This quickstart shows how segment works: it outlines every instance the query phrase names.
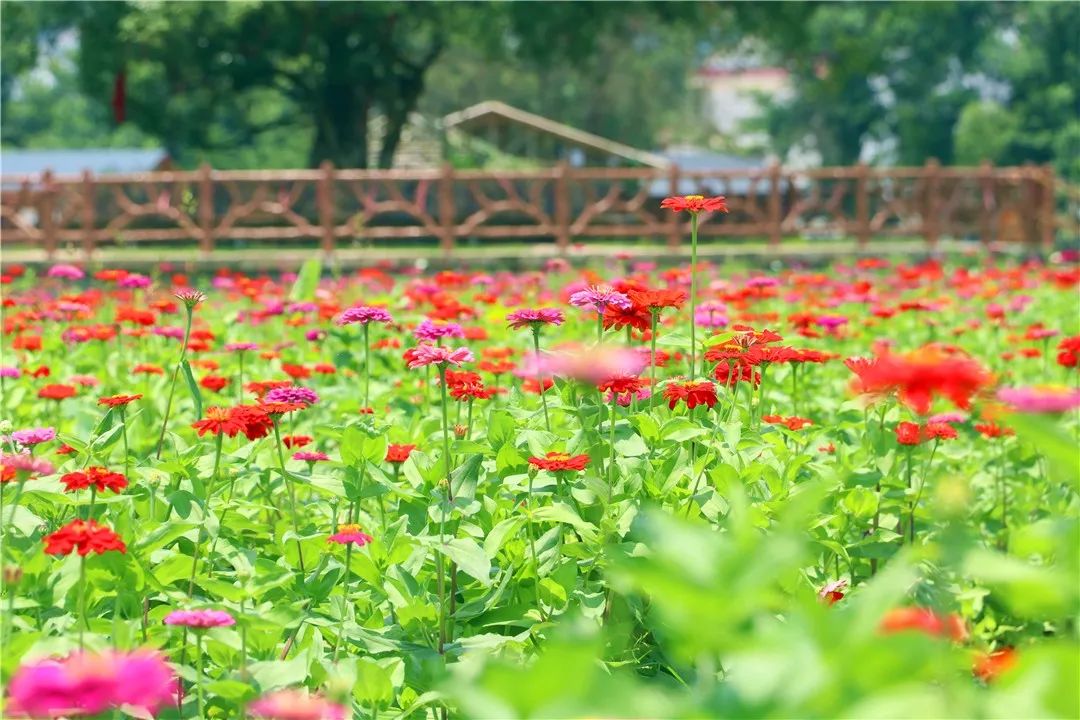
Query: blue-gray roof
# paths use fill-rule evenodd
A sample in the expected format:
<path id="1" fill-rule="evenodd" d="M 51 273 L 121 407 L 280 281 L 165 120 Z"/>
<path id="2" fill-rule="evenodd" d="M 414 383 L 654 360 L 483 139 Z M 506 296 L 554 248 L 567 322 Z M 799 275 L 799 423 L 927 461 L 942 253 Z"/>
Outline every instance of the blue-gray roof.
<path id="1" fill-rule="evenodd" d="M 690 147 L 679 147 L 662 151 L 658 154 L 668 159 L 682 170 L 690 172 L 720 172 L 734 170 L 763 169 L 767 166 L 762 158 L 745 157 Z M 659 197 L 670 195 L 706 194 L 715 195 L 747 195 L 750 191 L 751 179 L 747 177 L 736 177 L 725 181 L 681 179 L 673 193 L 669 180 L 663 179 L 654 181 L 650 187 L 650 196 Z M 769 194 L 771 187 L 771 182 L 767 178 L 757 181 L 755 188 L 757 194 Z M 780 185 L 781 193 L 787 189 L 787 180 L 781 180 Z"/>
<path id="2" fill-rule="evenodd" d="M 55 175 L 77 175 L 88 169 L 94 174 L 127 173 L 150 171 L 155 169 L 169 157 L 163 149 L 141 149 L 119 148 L 32 150 L 0 148 L 0 173 L 7 175 L 36 175 L 50 168 Z"/>

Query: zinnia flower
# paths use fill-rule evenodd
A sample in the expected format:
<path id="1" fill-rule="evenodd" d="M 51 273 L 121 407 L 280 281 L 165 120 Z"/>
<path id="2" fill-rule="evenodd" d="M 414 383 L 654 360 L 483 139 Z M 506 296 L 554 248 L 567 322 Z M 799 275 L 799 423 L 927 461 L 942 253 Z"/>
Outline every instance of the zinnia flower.
<path id="1" fill-rule="evenodd" d="M 939 395 L 945 396 L 961 409 L 969 409 L 972 396 L 991 382 L 991 376 L 977 362 L 965 356 L 949 355 L 934 347 L 928 347 L 903 355 L 883 354 L 873 362 L 857 365 L 847 365 L 859 376 L 856 389 L 863 393 L 879 394 L 896 391 L 901 402 L 921 415 L 928 413 L 933 399 Z"/>
<path id="2" fill-rule="evenodd" d="M 362 531 L 360 524 L 345 524 L 339 526 L 337 532 L 328 537 L 328 542 L 345 545 L 352 543 L 359 546 L 363 546 L 373 541 L 372 537 Z"/>
<path id="3" fill-rule="evenodd" d="M 679 212 L 685 211 L 693 213 L 706 212 L 728 212 L 725 196 L 718 196 L 707 198 L 702 195 L 688 195 L 686 196 L 674 196 L 665 198 L 660 204 L 661 208 Z"/>
<path id="4" fill-rule="evenodd" d="M 68 264 L 58 264 L 51 267 L 46 273 L 49 278 L 57 278 L 71 280 L 79 280 L 84 278 L 85 274 L 81 269 L 76 266 Z"/>
<path id="5" fill-rule="evenodd" d="M 717 403 L 716 386 L 711 381 L 676 381 L 667 383 L 663 392 L 664 398 L 668 400 L 670 409 L 674 409 L 679 401 L 685 402 L 687 408 L 692 410 L 699 405 L 705 405 L 710 409 Z"/>
<path id="6" fill-rule="evenodd" d="M 387 462 L 400 464 L 405 462 L 408 458 L 410 454 L 417 446 L 410 444 L 388 444 L 385 460 Z"/>
<path id="7" fill-rule="evenodd" d="M 1003 388 L 998 391 L 997 397 L 1012 407 L 1015 411 L 1023 413 L 1062 413 L 1080 407 L 1080 390 L 1058 386 L 1034 386 L 1017 388 Z"/>
<path id="8" fill-rule="evenodd" d="M 551 308 L 543 308 L 533 309 L 523 308 L 510 313 L 507 317 L 508 326 L 512 329 L 520 329 L 526 327 L 538 327 L 542 325 L 560 325 L 566 320 L 562 310 Z"/>
<path id="9" fill-rule="evenodd" d="M 583 471 L 589 463 L 590 457 L 586 454 L 574 455 L 558 452 L 549 452 L 543 457 L 529 457 L 528 463 L 539 469 L 552 472 L 565 471 Z"/>
<path id="10" fill-rule="evenodd" d="M 175 610 L 169 613 L 163 620 L 164 624 L 202 629 L 216 627 L 232 626 L 236 622 L 234 617 L 226 611 L 210 609 L 198 609 L 194 610 Z"/>
<path id="11" fill-rule="evenodd" d="M 234 437 L 245 430 L 245 425 L 229 410 L 217 407 L 211 407 L 206 410 L 205 417 L 191 424 L 200 437 L 208 433 L 216 436 L 223 434 L 229 437 Z"/>
<path id="12" fill-rule="evenodd" d="M 833 605 L 845 596 L 844 591 L 849 583 L 845 579 L 841 579 L 828 583 L 819 590 L 818 595 L 819 599 L 829 605 Z"/>
<path id="13" fill-rule="evenodd" d="M 105 467 L 93 466 L 81 471 L 70 472 L 61 476 L 60 480 L 65 486 L 66 492 L 72 492 L 88 488 L 92 486 L 99 492 L 104 492 L 107 488 L 118 494 L 129 485 L 127 479 L 123 474 L 109 471 Z"/>
<path id="14" fill-rule="evenodd" d="M 313 390 L 302 386 L 292 385 L 294 386 L 274 388 L 268 391 L 263 398 L 265 402 L 269 403 L 280 402 L 301 404 L 305 406 L 313 405 L 320 401 L 319 395 Z"/>
<path id="15" fill-rule="evenodd" d="M 44 552 L 51 555 L 68 555 L 77 550 L 79 555 L 84 556 L 91 552 L 102 554 L 109 551 L 127 552 L 125 544 L 116 533 L 106 526 L 100 525 L 94 520 L 73 520 L 59 530 L 42 538 L 46 545 Z"/>
<path id="16" fill-rule="evenodd" d="M 918 445 L 922 439 L 922 435 L 919 424 L 905 421 L 897 424 L 895 431 L 897 442 L 902 445 L 909 446 Z"/>
<path id="17" fill-rule="evenodd" d="M 50 427 L 44 427 L 40 428 L 32 428 L 21 430 L 17 430 L 11 433 L 11 438 L 21 445 L 26 446 L 32 446 L 53 440 L 56 436 L 56 432 L 54 428 Z"/>
<path id="18" fill-rule="evenodd" d="M 51 384 L 42 387 L 38 392 L 37 397 L 44 399 L 57 400 L 57 401 L 72 397 L 76 395 L 76 389 L 70 385 L 58 384 Z"/>
<path id="19" fill-rule="evenodd" d="M 121 394 L 104 397 L 98 399 L 98 404 L 109 407 L 122 407 L 134 401 L 142 398 L 143 394 L 126 395 Z"/>
<path id="20" fill-rule="evenodd" d="M 270 720 L 345 720 L 349 712 L 345 706 L 330 701 L 320 696 L 294 690 L 282 690 L 265 695 L 249 705 L 247 709 L 253 716 Z"/>
<path id="21" fill-rule="evenodd" d="M 450 365 L 459 366 L 464 363 L 474 361 L 474 356 L 468 348 L 458 348 L 454 349 L 446 347 L 423 344 L 411 349 L 411 358 L 408 363 L 410 370 L 430 365 Z"/>
<path id="22" fill-rule="evenodd" d="M 322 452 L 316 451 L 301 451 L 293 454 L 292 459 L 299 461 L 312 463 L 330 460 L 329 456 Z"/>
<path id="23" fill-rule="evenodd" d="M 61 659 L 47 659 L 23 664 L 15 673 L 8 687 L 9 697 L 5 710 L 10 716 L 53 717 L 68 715 L 99 715 L 112 708 L 117 709 L 127 706 L 140 709 L 152 715 L 162 706 L 173 699 L 178 689 L 178 684 L 173 670 L 160 653 L 146 648 L 127 652 L 114 650 L 99 654 L 78 652 Z"/>
<path id="24" fill-rule="evenodd" d="M 882 620 L 879 626 L 879 631 L 884 634 L 890 634 L 898 632 L 914 630 L 933 636 L 950 638 L 954 641 L 959 642 L 967 638 L 968 634 L 962 618 L 954 613 L 942 618 L 931 609 L 913 607 L 891 609 Z"/>
<path id="25" fill-rule="evenodd" d="M 569 303 L 576 307 L 591 307 L 599 313 L 603 314 L 608 307 L 613 307 L 623 310 L 629 310 L 633 304 L 629 297 L 607 286 L 592 286 L 574 293 L 569 297 Z"/>
<path id="26" fill-rule="evenodd" d="M 465 334 L 464 329 L 457 323 L 435 323 L 428 319 L 424 319 L 417 328 L 413 331 L 413 335 L 419 340 L 426 342 L 435 342 L 440 339 L 449 337 L 458 338 L 464 338 Z"/>
<path id="27" fill-rule="evenodd" d="M 389 312 L 384 309 L 380 308 L 365 306 L 356 306 L 345 310 L 335 319 L 335 323 L 340 326 L 344 326 L 354 324 L 368 324 L 372 322 L 376 322 L 386 324 L 393 322 L 393 319 Z"/>
<path id="28" fill-rule="evenodd" d="M 34 457 L 28 452 L 13 453 L 0 455 L 0 465 L 9 470 L 23 473 L 29 476 L 47 476 L 52 474 L 55 470 L 54 466 L 47 460 Z"/>

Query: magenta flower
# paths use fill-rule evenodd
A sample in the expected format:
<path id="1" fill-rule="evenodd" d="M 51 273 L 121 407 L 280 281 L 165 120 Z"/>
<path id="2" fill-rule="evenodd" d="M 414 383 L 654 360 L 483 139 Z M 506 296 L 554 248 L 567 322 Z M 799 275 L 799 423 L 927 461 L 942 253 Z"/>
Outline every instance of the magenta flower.
<path id="1" fill-rule="evenodd" d="M 301 386 L 294 386 L 275 388 L 268 391 L 263 400 L 268 403 L 282 403 L 301 404 L 305 406 L 310 406 L 319 402 L 320 398 L 318 394 L 312 389 Z"/>
<path id="2" fill-rule="evenodd" d="M 154 327 L 151 332 L 156 335 L 178 340 L 182 340 L 184 336 L 184 329 L 180 327 L 170 326 L 161 326 L 157 327 Z"/>
<path id="3" fill-rule="evenodd" d="M 343 326 L 354 324 L 368 324 L 372 322 L 376 322 L 386 324 L 393 322 L 392 316 L 385 309 L 367 306 L 354 306 L 346 310 L 339 314 L 335 321 L 336 325 Z"/>
<path id="4" fill-rule="evenodd" d="M 440 339 L 449 337 L 458 338 L 464 338 L 465 334 L 463 328 L 458 323 L 435 323 L 428 319 L 424 319 L 412 334 L 419 340 L 427 342 L 434 342 Z"/>
<path id="5" fill-rule="evenodd" d="M 317 311 L 319 307 L 316 303 L 310 302 L 297 302 L 286 305 L 284 309 L 286 313 L 308 313 Z"/>
<path id="6" fill-rule="evenodd" d="M 745 283 L 746 287 L 753 288 L 766 288 L 775 287 L 781 284 L 779 279 L 765 276 L 756 276 L 748 279 Z"/>
<path id="7" fill-rule="evenodd" d="M 54 466 L 47 460 L 36 458 L 28 453 L 0 454 L 0 465 L 31 476 L 47 476 L 53 474 L 55 470 Z"/>
<path id="8" fill-rule="evenodd" d="M 71 280 L 79 280 L 84 278 L 85 274 L 81 269 L 76 266 L 68 264 L 58 264 L 51 267 L 47 273 L 47 277 Z"/>
<path id="9" fill-rule="evenodd" d="M 1024 413 L 1062 413 L 1080 407 L 1080 390 L 1059 386 L 1034 386 L 1019 388 L 1002 388 L 997 395 L 998 399 L 1008 404 L 1016 411 Z"/>
<path id="10" fill-rule="evenodd" d="M 520 329 L 526 327 L 538 327 L 542 325 L 560 325 L 566 320 L 562 310 L 551 308 L 543 308 L 535 309 L 523 308 L 510 313 L 507 317 L 509 327 L 513 329 Z"/>
<path id="11" fill-rule="evenodd" d="M 411 350 L 408 366 L 411 370 L 430 365 L 450 365 L 459 366 L 464 363 L 474 361 L 474 356 L 468 348 L 458 348 L 454 349 L 445 347 L 422 344 Z"/>
<path id="12" fill-rule="evenodd" d="M 570 304 L 577 307 L 590 307 L 602 314 L 608 306 L 624 310 L 632 308 L 632 301 L 626 295 L 607 286 L 592 286 L 572 294 L 569 299 Z"/>
<path id="13" fill-rule="evenodd" d="M 821 316 L 815 319 L 815 323 L 819 326 L 830 330 L 834 330 L 848 323 L 848 318 L 841 316 Z"/>
<path id="14" fill-rule="evenodd" d="M 132 273 L 119 280 L 118 285 L 120 287 L 130 289 L 144 289 L 150 287 L 151 283 L 151 279 L 143 274 Z"/>
<path id="15" fill-rule="evenodd" d="M 315 342 L 321 340 L 326 337 L 326 332 L 322 330 L 318 329 L 311 329 L 305 332 L 305 339 L 311 342 Z"/>
<path id="16" fill-rule="evenodd" d="M 16 379 L 21 376 L 21 372 L 18 368 L 11 366 L 0 366 L 0 378 L 11 378 Z"/>
<path id="17" fill-rule="evenodd" d="M 949 411 L 936 414 L 927 418 L 927 424 L 943 423 L 950 424 L 965 423 L 968 419 L 968 415 L 962 412 L 956 411 Z"/>
<path id="18" fill-rule="evenodd" d="M 230 626 L 234 625 L 236 621 L 232 615 L 225 611 L 209 609 L 201 609 L 197 610 L 175 610 L 169 613 L 164 619 L 164 624 L 169 625 L 197 628 L 206 628 Z"/>
<path id="19" fill-rule="evenodd" d="M 358 524 L 347 524 L 339 526 L 337 532 L 329 536 L 327 540 L 332 543 L 346 545 L 351 543 L 359 546 L 363 546 L 373 541 L 371 536 L 363 532 Z"/>
<path id="20" fill-rule="evenodd" d="M 647 366 L 647 360 L 639 351 L 618 347 L 595 347 L 591 348 L 576 348 L 549 353 L 541 353 L 538 359 L 534 352 L 524 356 L 521 365 L 514 373 L 517 377 L 529 378 L 557 376 L 570 378 L 591 384 L 595 384 L 606 378 L 621 375 L 639 375 Z"/>
<path id="21" fill-rule="evenodd" d="M 234 342 L 225 344 L 225 350 L 232 352 L 253 351 L 258 349 L 258 344 L 250 342 Z"/>
<path id="22" fill-rule="evenodd" d="M 292 459 L 305 462 L 317 462 L 326 461 L 330 459 L 325 453 L 318 451 L 300 451 L 293 454 Z"/>
<path id="23" fill-rule="evenodd" d="M 48 427 L 43 428 L 33 428 L 14 431 L 10 437 L 23 446 L 30 446 L 35 445 L 53 440 L 56 436 L 56 432 L 54 428 Z"/>
<path id="24" fill-rule="evenodd" d="M 79 652 L 62 659 L 48 659 L 24 664 L 14 674 L 8 687 L 9 697 L 4 711 L 10 716 L 53 717 L 64 715 L 98 715 L 111 708 L 118 709 L 122 706 L 140 709 L 153 716 L 161 706 L 174 699 L 178 686 L 176 678 L 171 667 L 157 651 L 140 649 L 129 652 L 109 651 L 100 655 Z"/>
<path id="25" fill-rule="evenodd" d="M 695 310 L 695 323 L 699 326 L 709 328 L 722 328 L 727 326 L 729 322 L 729 318 L 726 314 L 727 308 L 723 302 L 709 300 L 698 304 Z"/>

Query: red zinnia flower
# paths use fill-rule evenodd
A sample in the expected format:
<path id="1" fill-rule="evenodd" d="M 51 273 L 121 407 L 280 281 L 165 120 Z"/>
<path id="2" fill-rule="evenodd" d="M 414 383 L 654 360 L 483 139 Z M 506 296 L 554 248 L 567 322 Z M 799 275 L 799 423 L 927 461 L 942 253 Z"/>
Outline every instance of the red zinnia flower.
<path id="1" fill-rule="evenodd" d="M 687 299 L 687 295 L 684 291 L 675 289 L 629 289 L 626 294 L 631 300 L 636 305 L 655 310 L 663 308 L 680 308 Z"/>
<path id="2" fill-rule="evenodd" d="M 271 416 L 280 415 L 305 409 L 307 406 L 301 403 L 278 402 L 266 403 L 259 403 L 259 408 L 264 412 Z"/>
<path id="3" fill-rule="evenodd" d="M 602 380 L 597 387 L 602 392 L 610 392 L 615 394 L 632 393 L 636 393 L 645 386 L 645 382 L 642 378 L 634 376 L 618 376 Z"/>
<path id="4" fill-rule="evenodd" d="M 973 664 L 973 674 L 984 682 L 989 682 L 1001 674 L 1010 670 L 1017 664 L 1017 654 L 1015 649 L 1011 647 L 1006 647 L 996 651 L 977 655 Z"/>
<path id="5" fill-rule="evenodd" d="M 717 403 L 716 388 L 711 381 L 685 381 L 668 383 L 663 392 L 663 396 L 669 401 L 669 408 L 673 410 L 680 400 L 684 401 L 688 409 L 693 409 L 699 405 L 705 405 L 710 409 Z"/>
<path id="6" fill-rule="evenodd" d="M 406 461 L 411 453 L 417 446 L 410 444 L 388 444 L 385 461 L 392 463 L 402 463 Z"/>
<path id="7" fill-rule="evenodd" d="M 935 439 L 939 440 L 948 439 L 955 439 L 958 435 L 956 429 L 948 423 L 932 422 L 926 425 L 924 429 L 924 435 L 926 439 Z"/>
<path id="8" fill-rule="evenodd" d="M 216 436 L 223 434 L 232 437 L 245 430 L 245 425 L 241 420 L 235 417 L 234 413 L 229 410 L 217 407 L 209 407 L 205 413 L 206 417 L 193 423 L 192 427 L 197 430 L 200 437 L 208 433 Z"/>
<path id="9" fill-rule="evenodd" d="M 76 390 L 73 386 L 60 384 L 50 384 L 41 388 L 38 393 L 38 398 L 55 400 L 59 401 L 63 399 L 72 397 L 76 395 Z"/>
<path id="10" fill-rule="evenodd" d="M 51 555 L 68 555 L 75 551 L 84 556 L 91 552 L 99 554 L 114 550 L 125 554 L 127 548 L 121 538 L 107 526 L 99 525 L 95 520 L 74 520 L 52 534 L 46 535 L 43 539 L 46 545 L 44 552 Z"/>
<path id="11" fill-rule="evenodd" d="M 960 409 L 969 409 L 971 397 L 990 383 L 991 377 L 978 363 L 969 357 L 947 354 L 939 347 L 925 347 L 920 350 L 902 355 L 886 354 L 857 369 L 848 364 L 859 377 L 857 390 L 864 393 L 886 393 L 895 391 L 902 402 L 921 415 L 929 412 L 934 396 L 942 395 L 950 399 Z"/>
<path id="12" fill-rule="evenodd" d="M 229 410 L 230 419 L 242 425 L 242 432 L 248 440 L 256 440 L 267 436 L 273 429 L 273 421 L 264 409 L 260 406 L 241 405 Z"/>
<path id="13" fill-rule="evenodd" d="M 98 404 L 109 407 L 123 407 L 130 403 L 143 397 L 142 394 L 128 395 L 119 394 L 100 398 L 99 397 Z"/>
<path id="14" fill-rule="evenodd" d="M 128 481 L 123 474 L 109 471 L 105 468 L 94 466 L 82 471 L 71 472 L 63 475 L 60 479 L 65 486 L 67 492 L 72 492 L 94 486 L 98 492 L 103 492 L 108 489 L 118 493 L 127 487 Z"/>
<path id="15" fill-rule="evenodd" d="M 899 423 L 895 428 L 896 437 L 899 444 L 910 446 L 917 445 L 922 441 L 922 436 L 919 425 L 916 423 L 904 421 Z"/>
<path id="16" fill-rule="evenodd" d="M 207 375 L 201 379 L 199 383 L 201 387 L 208 389 L 215 392 L 219 392 L 229 384 L 230 380 L 224 376 Z"/>
<path id="17" fill-rule="evenodd" d="M 687 211 L 692 213 L 707 212 L 728 212 L 725 196 L 719 196 L 707 198 L 702 195 L 689 195 L 685 196 L 674 196 L 665 198 L 659 207 L 677 212 Z"/>
<path id="18" fill-rule="evenodd" d="M 944 617 L 936 614 L 933 610 L 915 607 L 906 607 L 890 610 L 882 620 L 879 626 L 879 631 L 884 634 L 890 634 L 903 631 L 913 630 L 940 637 L 948 637 L 954 641 L 959 642 L 967 638 L 968 634 L 962 618 L 954 613 Z"/>
<path id="19" fill-rule="evenodd" d="M 528 463 L 539 469 L 553 472 L 560 471 L 583 471 L 589 463 L 590 457 L 586 454 L 572 456 L 566 453 L 554 452 L 549 452 L 543 457 L 529 457 Z"/>
<path id="20" fill-rule="evenodd" d="M 313 441 L 313 437 L 302 435 L 286 435 L 282 437 L 282 442 L 286 448 L 301 448 L 307 445 Z"/>

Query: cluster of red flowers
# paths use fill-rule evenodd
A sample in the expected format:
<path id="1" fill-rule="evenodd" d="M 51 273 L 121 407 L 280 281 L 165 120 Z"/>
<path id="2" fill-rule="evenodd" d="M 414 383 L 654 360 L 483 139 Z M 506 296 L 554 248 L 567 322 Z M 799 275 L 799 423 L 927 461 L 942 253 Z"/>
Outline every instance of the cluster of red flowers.
<path id="1" fill-rule="evenodd" d="M 913 422 L 904 421 L 897 424 L 895 428 L 895 433 L 898 443 L 902 445 L 913 446 L 929 440 L 938 440 L 955 439 L 958 435 L 957 431 L 950 423 L 930 422 L 923 426 Z"/>
<path id="2" fill-rule="evenodd" d="M 197 430 L 199 437 L 208 434 L 232 437 L 242 433 L 250 440 L 256 440 L 267 436 L 273 429 L 273 415 L 304 409 L 304 405 L 297 403 L 261 403 L 257 405 L 242 405 L 226 409 L 218 407 L 208 407 L 204 418 L 192 423 L 192 427 Z"/>
<path id="3" fill-rule="evenodd" d="M 55 532 L 45 536 L 43 540 L 46 546 L 44 552 L 51 555 L 68 555 L 75 551 L 83 557 L 91 552 L 101 554 L 110 551 L 126 552 L 126 546 L 122 539 L 111 529 L 92 520 L 74 520 Z"/>
<path id="4" fill-rule="evenodd" d="M 448 369 L 446 373 L 446 379 L 449 395 L 456 400 L 464 402 L 479 399 L 489 399 L 495 395 L 495 389 L 486 389 L 479 374 L 471 371 L 456 371 Z"/>
<path id="5" fill-rule="evenodd" d="M 1068 368 L 1075 368 L 1080 367 L 1080 335 L 1063 338 L 1060 342 L 1057 347 L 1058 352 L 1056 360 L 1060 366 Z"/>

